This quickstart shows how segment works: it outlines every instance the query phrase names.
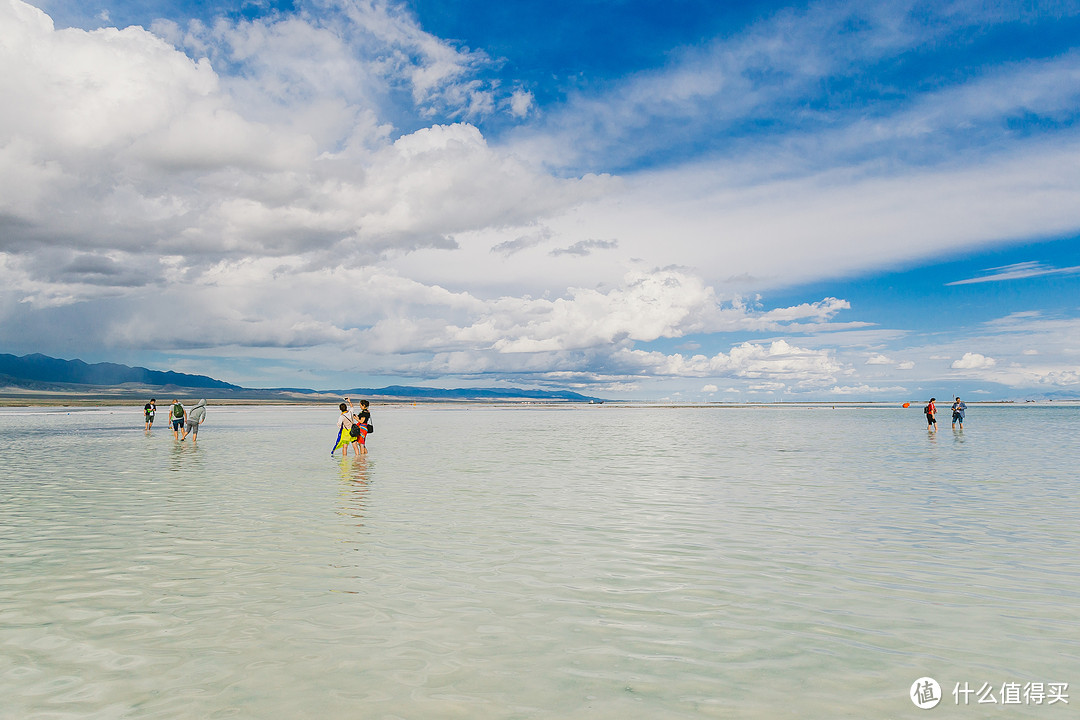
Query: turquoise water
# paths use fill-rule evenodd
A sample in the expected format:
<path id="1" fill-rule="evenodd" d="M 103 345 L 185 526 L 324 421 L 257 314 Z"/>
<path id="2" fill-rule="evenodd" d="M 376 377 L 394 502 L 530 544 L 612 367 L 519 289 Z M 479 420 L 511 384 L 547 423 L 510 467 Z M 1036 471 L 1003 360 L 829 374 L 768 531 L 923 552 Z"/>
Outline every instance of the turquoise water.
<path id="1" fill-rule="evenodd" d="M 907 695 L 913 680 L 935 677 L 944 695 L 937 717 L 1068 717 L 1080 703 L 1080 511 L 1077 489 L 1080 407 L 971 407 L 964 432 L 927 433 L 918 409 L 881 408 L 419 407 L 375 406 L 367 457 L 331 458 L 336 408 L 210 408 L 197 445 L 175 442 L 163 423 L 145 436 L 139 407 L 81 411 L 0 409 L 0 716 L 7 718 L 923 718 Z M 951 691 L 964 681 L 976 689 L 987 683 L 1070 683 L 1070 704 L 957 705 Z"/>

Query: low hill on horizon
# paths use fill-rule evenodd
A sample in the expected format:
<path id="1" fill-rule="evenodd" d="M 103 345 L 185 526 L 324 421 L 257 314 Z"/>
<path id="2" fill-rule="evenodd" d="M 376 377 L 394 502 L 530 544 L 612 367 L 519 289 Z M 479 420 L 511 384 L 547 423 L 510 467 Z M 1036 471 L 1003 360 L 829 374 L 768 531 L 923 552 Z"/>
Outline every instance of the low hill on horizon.
<path id="1" fill-rule="evenodd" d="M 301 388 L 245 388 L 206 376 L 156 370 L 113 363 L 88 364 L 81 360 L 62 360 L 37 353 L 21 356 L 0 353 L 0 387 L 9 387 L 31 392 L 54 393 L 68 391 L 86 392 L 96 387 L 114 393 L 121 390 L 129 392 L 161 391 L 166 394 L 182 389 L 215 391 L 223 397 L 238 399 L 297 400 L 310 395 L 312 400 L 324 400 L 328 397 L 346 396 L 409 400 L 488 401 L 540 400 L 570 402 L 603 402 L 600 398 L 591 397 L 570 391 L 527 390 L 515 388 L 460 388 L 450 389 L 392 385 L 384 388 L 355 388 L 344 390 L 317 390 Z"/>
<path id="2" fill-rule="evenodd" d="M 18 382 L 112 386 L 134 383 L 149 386 L 218 389 L 243 389 L 238 386 L 205 376 L 165 371 L 156 371 L 141 367 L 134 367 L 113 363 L 102 363 L 88 364 L 81 360 L 63 360 L 37 353 L 19 357 L 8 354 L 0 354 L 0 374 L 20 386 Z"/>

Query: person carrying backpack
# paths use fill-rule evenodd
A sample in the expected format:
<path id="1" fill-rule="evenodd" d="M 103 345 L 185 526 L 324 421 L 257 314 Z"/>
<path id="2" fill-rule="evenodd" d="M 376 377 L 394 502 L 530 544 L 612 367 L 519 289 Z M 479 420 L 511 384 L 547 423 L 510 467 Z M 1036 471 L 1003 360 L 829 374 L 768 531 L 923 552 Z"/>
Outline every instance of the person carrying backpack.
<path id="1" fill-rule="evenodd" d="M 186 410 L 178 399 L 174 399 L 173 403 L 170 410 L 170 418 L 175 439 L 179 440 L 179 435 L 180 431 L 184 426 L 187 416 Z"/>
<path id="2" fill-rule="evenodd" d="M 357 456 L 367 454 L 366 441 L 369 425 L 365 423 L 361 420 L 361 414 L 352 414 L 353 424 L 349 430 L 350 438 L 355 452 Z"/>
<path id="3" fill-rule="evenodd" d="M 928 424 L 928 430 L 936 432 L 937 428 L 936 417 L 936 409 L 935 400 L 937 399 L 932 397 L 924 409 Z"/>
<path id="4" fill-rule="evenodd" d="M 366 400 L 360 400 L 359 403 L 361 407 L 361 411 L 358 416 L 358 420 L 359 424 L 365 426 L 367 433 L 371 433 L 374 431 L 369 408 L 369 402 Z"/>
<path id="5" fill-rule="evenodd" d="M 353 441 L 351 431 L 354 421 L 350 412 L 351 401 L 347 398 L 344 399 L 350 404 L 343 402 L 338 405 L 340 413 L 337 423 L 337 433 L 335 444 L 330 453 L 331 457 L 340 448 L 343 456 L 347 456 L 348 452 L 348 447 Z"/>

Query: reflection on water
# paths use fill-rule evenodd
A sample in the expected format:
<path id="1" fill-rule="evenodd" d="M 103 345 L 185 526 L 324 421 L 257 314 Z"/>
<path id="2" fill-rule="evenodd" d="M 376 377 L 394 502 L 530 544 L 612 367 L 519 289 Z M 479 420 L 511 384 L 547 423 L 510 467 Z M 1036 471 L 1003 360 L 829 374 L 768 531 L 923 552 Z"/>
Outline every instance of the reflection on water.
<path id="1" fill-rule="evenodd" d="M 0 717 L 161 717 L 760 718 L 911 717 L 916 709 L 906 695 L 916 677 L 934 676 L 948 693 L 955 683 L 1077 682 L 1080 530 L 1074 483 L 1080 408 L 971 407 L 964 431 L 927 435 L 921 413 L 893 408 L 627 408 L 605 407 L 382 407 L 368 456 L 327 457 L 337 409 L 213 408 L 197 445 L 175 442 L 167 426 L 143 433 L 141 407 L 83 413 L 0 410 Z M 1058 708 L 1014 709 L 1041 717 Z"/>
<path id="2" fill-rule="evenodd" d="M 171 445 L 169 453 L 169 465 L 168 470 L 172 472 L 191 471 L 198 471 L 203 467 L 200 456 L 200 450 L 197 444 L 173 439 L 170 434 L 168 441 Z M 151 442 L 158 442 L 157 438 L 148 436 L 147 440 Z"/>
<path id="3" fill-rule="evenodd" d="M 340 458 L 339 465 L 341 484 L 341 514 L 361 520 L 364 514 L 370 483 L 368 460 L 368 455 L 354 455 Z"/>

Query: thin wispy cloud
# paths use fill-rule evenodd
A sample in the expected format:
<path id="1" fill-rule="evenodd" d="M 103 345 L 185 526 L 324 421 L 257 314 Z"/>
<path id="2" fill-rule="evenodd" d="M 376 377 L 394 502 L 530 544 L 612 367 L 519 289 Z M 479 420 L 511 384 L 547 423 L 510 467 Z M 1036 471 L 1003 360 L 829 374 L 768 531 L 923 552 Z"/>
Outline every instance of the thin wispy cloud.
<path id="1" fill-rule="evenodd" d="M 505 241 L 497 244 L 491 248 L 491 252 L 508 256 L 539 245 L 548 241 L 552 236 L 551 230 L 547 228 L 542 228 L 530 234 L 521 236 L 514 239 Z"/>
<path id="2" fill-rule="evenodd" d="M 596 92 L 580 91 L 537 127 L 523 129 L 516 143 L 522 152 L 532 151 L 538 162 L 582 170 L 594 168 L 595 159 L 624 168 L 662 164 L 662 158 L 686 157 L 680 146 L 691 143 L 699 155 L 755 155 L 761 141 L 775 148 L 767 168 L 801 162 L 850 162 L 858 152 L 918 161 L 942 160 L 940 152 L 925 152 L 948 135 L 961 146 L 990 141 L 982 131 L 994 128 L 993 138 L 1008 132 L 1007 122 L 1034 116 L 1070 118 L 1077 93 L 1078 54 L 968 70 L 943 86 L 939 78 L 928 92 L 896 81 L 884 95 L 872 75 L 863 73 L 885 59 L 931 53 L 943 38 L 1028 20 L 1032 14 L 1018 4 L 1004 3 L 994 8 L 932 3 L 885 3 L 871 4 L 819 2 L 802 9 L 785 9 L 737 34 L 675 52 L 666 67 L 637 73 Z M 842 103 L 821 96 L 822 84 L 843 85 Z M 1073 2 L 1059 7 L 1064 16 L 1080 12 Z"/>
<path id="3" fill-rule="evenodd" d="M 948 286 L 963 285 L 991 282 L 999 282 L 1053 275 L 1069 275 L 1080 274 L 1080 266 L 1074 266 L 1061 268 L 1051 267 L 1035 261 L 1030 261 L 986 269 L 991 274 L 947 283 Z"/>
<path id="4" fill-rule="evenodd" d="M 569 255 L 582 256 L 586 256 L 590 254 L 595 250 L 606 250 L 618 248 L 618 240 L 602 240 L 594 239 L 592 240 L 585 240 L 577 242 L 568 247 L 555 249 L 550 252 L 551 256 Z"/>

